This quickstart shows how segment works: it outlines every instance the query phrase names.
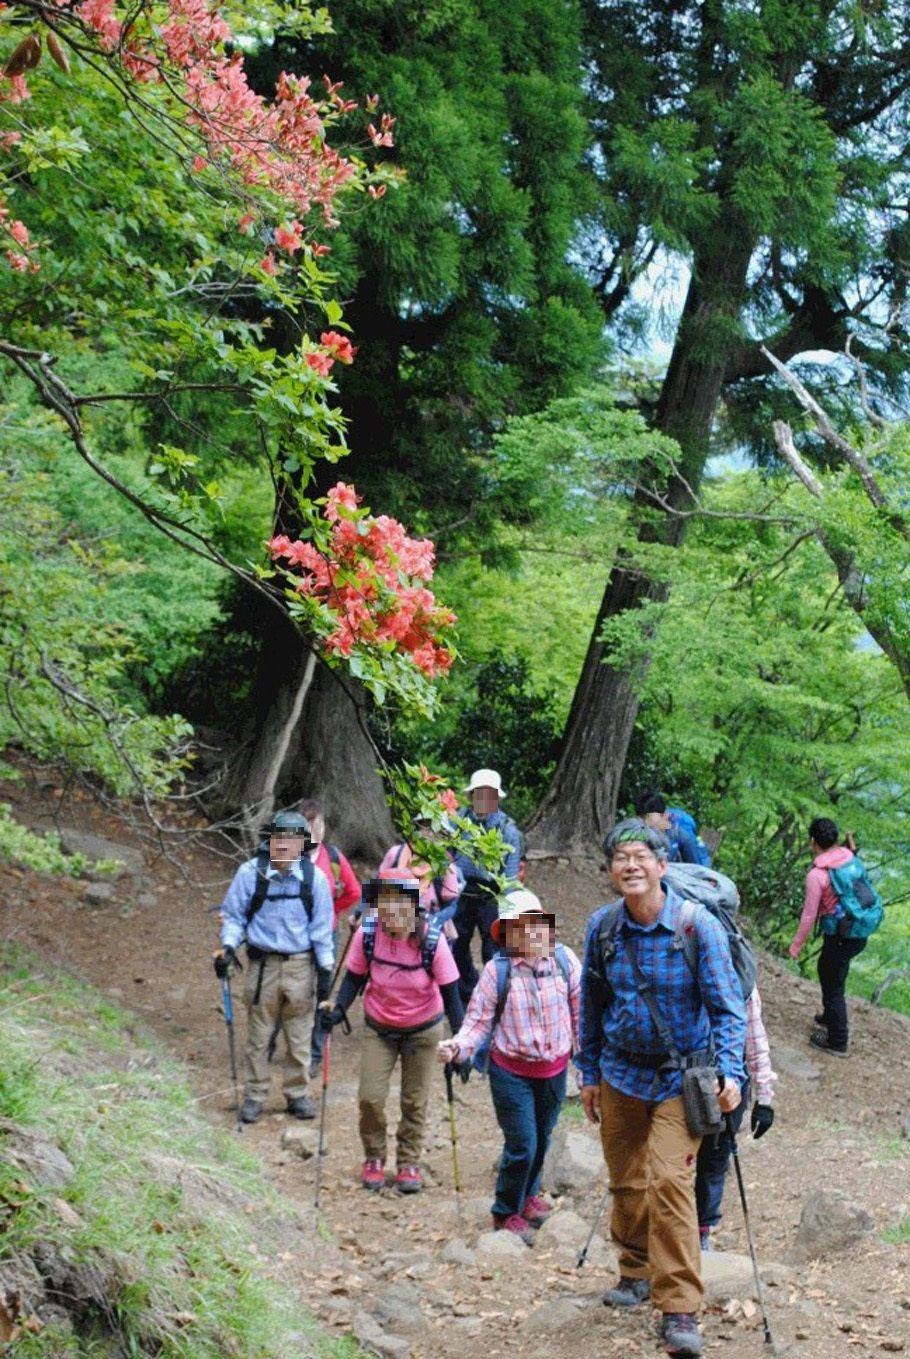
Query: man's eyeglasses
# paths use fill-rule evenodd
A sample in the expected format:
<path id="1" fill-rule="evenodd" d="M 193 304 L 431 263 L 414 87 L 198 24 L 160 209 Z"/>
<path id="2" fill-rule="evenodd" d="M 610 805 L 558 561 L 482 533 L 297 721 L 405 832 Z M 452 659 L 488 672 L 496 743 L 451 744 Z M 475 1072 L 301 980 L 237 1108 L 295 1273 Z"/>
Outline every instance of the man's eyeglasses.
<path id="1" fill-rule="evenodd" d="M 628 854 L 623 852 L 618 852 L 613 855 L 611 866 L 615 867 L 636 866 L 644 866 L 656 860 L 656 855 L 649 851 Z"/>

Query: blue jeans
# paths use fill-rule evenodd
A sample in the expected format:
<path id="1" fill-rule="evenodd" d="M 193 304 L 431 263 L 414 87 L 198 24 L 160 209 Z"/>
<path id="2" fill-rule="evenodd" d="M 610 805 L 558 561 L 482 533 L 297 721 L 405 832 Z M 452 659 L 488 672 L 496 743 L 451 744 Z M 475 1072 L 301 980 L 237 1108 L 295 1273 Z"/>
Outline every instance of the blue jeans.
<path id="1" fill-rule="evenodd" d="M 722 1216 L 722 1203 L 726 1176 L 733 1145 L 726 1127 L 723 1133 L 703 1139 L 697 1156 L 695 1188 L 696 1205 L 699 1228 L 715 1227 L 720 1223 Z M 748 1082 L 743 1086 L 741 1102 L 731 1117 L 734 1135 L 738 1133 L 750 1101 L 750 1090 Z"/>
<path id="2" fill-rule="evenodd" d="M 565 1096 L 567 1069 L 550 1078 L 522 1077 L 506 1070 L 491 1060 L 488 1073 L 491 1094 L 497 1119 L 505 1140 L 500 1162 L 492 1213 L 498 1216 L 520 1215 L 527 1198 L 539 1192 L 543 1163 Z"/>

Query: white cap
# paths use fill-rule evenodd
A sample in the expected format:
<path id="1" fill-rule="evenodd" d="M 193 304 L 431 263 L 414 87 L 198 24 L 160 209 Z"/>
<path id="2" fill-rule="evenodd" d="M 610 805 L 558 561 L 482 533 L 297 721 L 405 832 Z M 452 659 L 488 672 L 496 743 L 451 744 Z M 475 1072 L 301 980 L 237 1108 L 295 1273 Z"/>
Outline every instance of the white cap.
<path id="1" fill-rule="evenodd" d="M 478 788 L 489 788 L 495 790 L 501 798 L 506 796 L 499 773 L 493 769 L 482 768 L 473 773 L 465 791 L 469 793 Z"/>

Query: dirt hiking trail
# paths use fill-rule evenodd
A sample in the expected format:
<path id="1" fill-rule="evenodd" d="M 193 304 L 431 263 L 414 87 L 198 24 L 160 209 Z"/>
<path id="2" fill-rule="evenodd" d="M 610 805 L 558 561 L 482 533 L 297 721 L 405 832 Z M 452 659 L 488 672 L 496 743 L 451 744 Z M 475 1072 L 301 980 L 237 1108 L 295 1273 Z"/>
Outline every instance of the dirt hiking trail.
<path id="1" fill-rule="evenodd" d="M 260 1248 L 271 1272 L 333 1331 L 354 1332 L 366 1349 L 389 1359 L 461 1359 L 533 1352 L 535 1359 L 564 1359 L 568 1355 L 648 1355 L 660 1352 L 649 1309 L 618 1316 L 600 1302 L 616 1271 L 606 1220 L 583 1270 L 574 1261 L 607 1186 L 596 1137 L 571 1100 L 557 1128 L 555 1166 L 545 1189 L 563 1188 L 552 1219 L 530 1250 L 504 1233 L 487 1236 L 494 1163 L 501 1145 L 485 1081 L 455 1086 L 463 1204 L 456 1206 L 445 1085 L 441 1069 L 429 1118 L 425 1192 L 404 1198 L 390 1186 L 376 1195 L 360 1190 L 356 1103 L 360 1002 L 349 1038 L 335 1030 L 320 1222 L 313 1213 L 316 1126 L 287 1118 L 276 1065 L 271 1098 L 261 1122 L 239 1134 L 311 1230 L 291 1243 L 263 1239 Z M 810 1359 L 910 1350 L 910 1021 L 853 1000 L 851 1058 L 841 1062 L 816 1053 L 807 1045 L 819 989 L 764 957 L 759 981 L 778 1083 L 775 1126 L 760 1142 L 741 1136 L 741 1159 L 770 1318 L 779 1352 Z M 71 796 L 62 812 L 52 779 L 0 786 L 19 819 L 38 829 L 59 823 L 114 840 L 129 854 L 131 870 L 111 884 L 57 879 L 9 868 L 0 871 L 3 935 L 70 969 L 131 1011 L 189 1066 L 202 1106 L 216 1125 L 231 1128 L 233 1099 L 219 987 L 210 968 L 217 927 L 205 908 L 219 899 L 233 868 L 224 858 L 199 849 L 186 862 L 196 887 L 90 800 Z M 769 1354 L 756 1308 L 736 1185 L 731 1175 L 709 1271 L 705 1353 L 747 1359 Z M 530 863 L 527 883 L 557 915 L 561 939 L 579 950 L 587 915 L 608 896 L 606 875 L 598 864 Z M 818 1189 L 841 1193 L 834 1216 L 825 1205 L 807 1250 L 799 1252 L 798 1229 L 805 1204 Z M 244 1017 L 238 1004 L 238 1040 L 243 1041 Z"/>

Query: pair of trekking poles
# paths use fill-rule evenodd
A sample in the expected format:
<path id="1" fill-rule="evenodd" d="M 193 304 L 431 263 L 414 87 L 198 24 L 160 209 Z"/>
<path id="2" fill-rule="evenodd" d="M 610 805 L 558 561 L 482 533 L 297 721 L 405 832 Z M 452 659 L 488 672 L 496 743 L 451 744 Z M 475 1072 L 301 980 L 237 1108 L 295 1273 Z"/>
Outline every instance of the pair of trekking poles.
<path id="1" fill-rule="evenodd" d="M 725 1119 L 740 1197 L 758 1301 L 764 1330 L 764 1343 L 772 1347 L 776 1354 L 777 1348 L 770 1327 L 765 1304 L 764 1295 L 749 1217 L 745 1188 L 739 1156 L 739 1150 L 731 1114 L 725 1114 Z M 599 1206 L 586 1241 L 577 1258 L 576 1268 L 583 1267 L 602 1216 L 606 1208 L 612 1189 L 608 1184 Z"/>

